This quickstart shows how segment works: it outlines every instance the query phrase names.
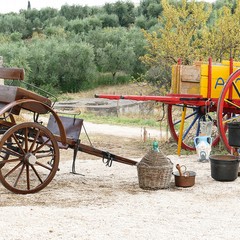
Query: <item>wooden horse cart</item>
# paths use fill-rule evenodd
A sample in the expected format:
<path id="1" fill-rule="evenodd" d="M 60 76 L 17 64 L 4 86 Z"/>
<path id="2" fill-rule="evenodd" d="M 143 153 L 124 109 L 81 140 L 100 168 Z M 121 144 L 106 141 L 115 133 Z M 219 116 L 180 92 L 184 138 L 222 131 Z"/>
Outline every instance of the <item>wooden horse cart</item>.
<path id="1" fill-rule="evenodd" d="M 58 170 L 60 154 L 59 149 L 73 149 L 73 157 L 72 172 L 75 173 L 75 162 L 78 150 L 102 158 L 106 165 L 111 166 L 113 160 L 122 163 L 135 166 L 137 162 L 123 157 L 82 144 L 79 138 L 83 124 L 83 119 L 79 119 L 75 117 L 60 116 L 54 111 L 52 101 L 48 98 L 21 87 L 4 85 L 0 85 L 0 181 L 7 189 L 15 193 L 22 194 L 34 193 L 40 191 L 50 183 Z M 24 80 L 24 70 L 20 68 L 0 68 L 0 79 L 20 80 Z M 23 110 L 33 115 L 31 122 L 21 119 Z M 49 120 L 46 126 L 39 120 L 41 115 L 45 116 L 46 114 L 50 114 Z"/>
<path id="2" fill-rule="evenodd" d="M 167 123 L 173 139 L 178 143 L 178 155 L 180 152 L 181 148 L 188 150 L 196 150 L 194 143 L 194 137 L 201 135 L 200 130 L 201 122 L 212 121 L 212 137 L 213 141 L 212 145 L 215 146 L 221 141 L 229 152 L 238 151 L 229 145 L 228 132 L 228 123 L 240 120 L 240 62 L 234 62 L 232 58 L 228 61 L 213 64 L 210 57 L 208 63 L 197 62 L 192 66 L 182 65 L 180 60 L 172 69 L 172 75 L 171 92 L 165 96 L 149 96 L 127 95 L 113 95 L 97 94 L 96 97 L 115 100 L 124 99 L 142 101 L 153 101 L 160 102 L 167 105 Z"/>

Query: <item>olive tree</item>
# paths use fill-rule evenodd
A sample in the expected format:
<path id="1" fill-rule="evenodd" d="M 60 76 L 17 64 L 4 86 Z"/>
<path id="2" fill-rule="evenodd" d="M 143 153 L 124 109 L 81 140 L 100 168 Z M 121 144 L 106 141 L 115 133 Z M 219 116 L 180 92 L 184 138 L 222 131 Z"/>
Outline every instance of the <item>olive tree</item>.
<path id="1" fill-rule="evenodd" d="M 117 72 L 123 72 L 126 74 L 132 74 L 137 60 L 137 57 L 132 39 L 130 39 L 130 31 L 124 28 L 117 27 L 119 28 L 106 28 L 96 31 L 90 32 L 86 40 L 94 46 L 96 58 L 96 63 L 100 72 L 111 72 L 114 80 Z"/>
<path id="2" fill-rule="evenodd" d="M 77 92 L 82 89 L 91 84 L 91 82 L 94 78 L 96 71 L 96 67 L 94 63 L 94 54 L 92 46 L 88 44 L 83 42 L 77 43 L 69 41 L 62 39 L 53 38 L 46 40 L 39 39 L 31 43 L 29 47 L 29 63 L 31 70 L 29 76 L 29 80 L 38 86 L 48 90 L 50 89 L 53 91 L 60 90 L 64 92 Z"/>

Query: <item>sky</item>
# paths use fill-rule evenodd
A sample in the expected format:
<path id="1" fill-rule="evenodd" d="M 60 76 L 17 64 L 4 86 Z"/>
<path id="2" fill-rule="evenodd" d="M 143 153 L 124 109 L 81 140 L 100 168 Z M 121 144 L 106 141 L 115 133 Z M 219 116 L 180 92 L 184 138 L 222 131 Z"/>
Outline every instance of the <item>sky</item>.
<path id="1" fill-rule="evenodd" d="M 117 0 L 30 0 L 32 10 L 34 8 L 40 10 L 41 8 L 50 7 L 58 9 L 60 9 L 61 6 L 65 4 L 72 5 L 77 5 L 86 6 L 84 5 L 91 6 L 102 6 L 106 3 L 113 3 L 119 1 Z M 27 9 L 28 1 L 29 0 L 1 0 L 0 13 L 16 12 L 18 13 L 20 9 Z M 140 0 L 129 0 L 130 2 L 135 3 L 140 3 Z M 209 2 L 213 2 L 216 0 L 205 0 L 205 1 Z"/>
<path id="2" fill-rule="evenodd" d="M 65 4 L 72 5 L 77 5 L 86 6 L 84 5 L 93 6 L 102 6 L 106 3 L 113 3 L 119 1 L 117 0 L 30 0 L 32 10 L 34 8 L 39 9 L 47 7 L 51 7 L 53 8 L 60 9 L 61 6 Z M 28 0 L 1 0 L 0 13 L 14 12 L 18 13 L 20 9 L 26 9 L 28 4 Z M 138 3 L 141 1 L 139 0 L 132 0 L 130 2 L 134 3 Z"/>

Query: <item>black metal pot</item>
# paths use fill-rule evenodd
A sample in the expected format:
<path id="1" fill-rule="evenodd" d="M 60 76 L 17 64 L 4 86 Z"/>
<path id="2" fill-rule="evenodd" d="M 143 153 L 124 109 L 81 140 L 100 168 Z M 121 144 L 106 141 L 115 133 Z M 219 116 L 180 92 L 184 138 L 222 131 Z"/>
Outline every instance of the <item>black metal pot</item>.
<path id="1" fill-rule="evenodd" d="M 238 177 L 239 161 L 238 157 L 231 155 L 210 155 L 209 160 L 210 158 L 211 166 L 211 177 L 214 179 L 218 181 L 233 181 Z"/>
<path id="2" fill-rule="evenodd" d="M 228 137 L 229 145 L 235 147 L 240 147 L 240 122 L 231 122 L 227 124 L 228 126 Z"/>

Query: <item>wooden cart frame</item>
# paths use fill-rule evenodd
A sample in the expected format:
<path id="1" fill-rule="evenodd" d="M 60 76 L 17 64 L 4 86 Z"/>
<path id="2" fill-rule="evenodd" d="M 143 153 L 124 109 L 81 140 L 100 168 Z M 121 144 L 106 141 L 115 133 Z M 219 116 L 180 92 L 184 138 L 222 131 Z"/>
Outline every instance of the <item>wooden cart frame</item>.
<path id="1" fill-rule="evenodd" d="M 0 177 L 0 181 L 6 188 L 15 193 L 22 194 L 35 193 L 46 187 L 52 180 L 59 169 L 60 149 L 73 149 L 73 157 L 72 172 L 76 174 L 75 167 L 75 162 L 78 150 L 96 156 L 101 157 L 107 166 L 111 166 L 113 161 L 135 166 L 137 162 L 84 144 L 82 144 L 79 138 L 83 124 L 83 119 L 79 119 L 75 117 L 60 116 L 54 110 L 50 99 L 20 87 L 14 86 L 0 85 Z M 17 68 L 0 68 L 0 78 L 15 80 L 24 80 L 24 70 Z M 33 114 L 32 120 L 25 122 L 21 120 L 21 112 L 24 110 Z M 45 127 L 38 116 L 50 114 L 48 123 Z"/>

